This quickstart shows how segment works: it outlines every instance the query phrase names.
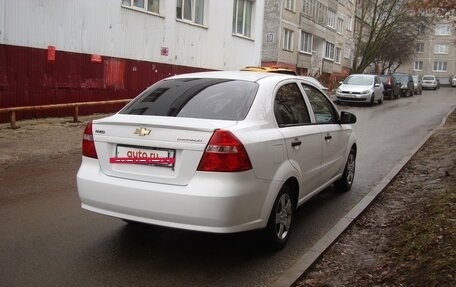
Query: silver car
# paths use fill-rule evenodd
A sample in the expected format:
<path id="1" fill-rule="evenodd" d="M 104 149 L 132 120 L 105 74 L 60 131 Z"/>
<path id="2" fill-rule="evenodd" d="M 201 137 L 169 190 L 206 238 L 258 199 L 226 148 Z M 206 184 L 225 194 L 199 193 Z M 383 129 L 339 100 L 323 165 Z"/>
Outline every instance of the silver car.
<path id="1" fill-rule="evenodd" d="M 422 78 L 422 88 L 425 89 L 431 89 L 436 90 L 438 87 L 438 83 L 436 77 L 433 75 L 424 75 Z"/>
<path id="2" fill-rule="evenodd" d="M 368 103 L 372 105 L 377 101 L 381 105 L 383 101 L 383 92 L 384 88 L 381 80 L 379 76 L 375 75 L 363 74 L 352 74 L 343 81 L 336 91 L 336 101 L 339 102 L 364 103 Z"/>

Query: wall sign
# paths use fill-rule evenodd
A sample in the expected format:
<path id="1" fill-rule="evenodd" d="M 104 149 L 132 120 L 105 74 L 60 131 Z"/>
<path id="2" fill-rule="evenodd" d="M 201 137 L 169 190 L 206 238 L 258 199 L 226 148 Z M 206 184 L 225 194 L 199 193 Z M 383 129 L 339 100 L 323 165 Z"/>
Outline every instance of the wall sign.
<path id="1" fill-rule="evenodd" d="M 161 47 L 161 55 L 164 56 L 168 56 L 169 50 L 169 48 L 167 47 Z"/>

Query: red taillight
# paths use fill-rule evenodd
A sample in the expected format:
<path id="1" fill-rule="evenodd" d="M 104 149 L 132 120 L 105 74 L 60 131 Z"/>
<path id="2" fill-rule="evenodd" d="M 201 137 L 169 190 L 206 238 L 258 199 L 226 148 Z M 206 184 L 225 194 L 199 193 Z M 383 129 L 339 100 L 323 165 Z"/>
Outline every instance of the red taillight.
<path id="1" fill-rule="evenodd" d="M 92 122 L 90 122 L 86 125 L 83 136 L 82 148 L 82 152 L 83 156 L 94 158 L 98 158 L 94 142 L 92 128 Z"/>
<path id="2" fill-rule="evenodd" d="M 231 132 L 223 130 L 216 130 L 212 136 L 208 144 L 197 169 L 200 171 L 235 172 L 248 170 L 252 168 L 247 152 L 242 144 Z"/>
<path id="3" fill-rule="evenodd" d="M 392 78 L 388 77 L 388 81 L 387 84 L 391 86 L 391 79 Z"/>

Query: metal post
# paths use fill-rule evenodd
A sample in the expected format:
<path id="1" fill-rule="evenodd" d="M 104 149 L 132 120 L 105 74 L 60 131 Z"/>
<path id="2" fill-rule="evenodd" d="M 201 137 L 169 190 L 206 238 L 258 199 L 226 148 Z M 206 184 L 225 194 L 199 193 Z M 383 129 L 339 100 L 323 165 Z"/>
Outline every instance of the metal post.
<path id="1" fill-rule="evenodd" d="M 16 124 L 16 113 L 13 109 L 13 111 L 11 111 L 10 120 L 10 125 L 11 129 L 15 129 L 19 128 Z"/>
<path id="2" fill-rule="evenodd" d="M 74 111 L 73 122 L 79 122 L 78 119 L 78 107 L 80 106 L 76 105 L 74 107 Z"/>

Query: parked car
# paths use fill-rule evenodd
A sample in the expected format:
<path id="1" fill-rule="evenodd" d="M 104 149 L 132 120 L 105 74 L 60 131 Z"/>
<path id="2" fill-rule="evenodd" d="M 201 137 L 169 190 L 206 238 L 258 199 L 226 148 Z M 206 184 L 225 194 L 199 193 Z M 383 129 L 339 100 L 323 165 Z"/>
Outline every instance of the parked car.
<path id="1" fill-rule="evenodd" d="M 414 93 L 417 94 L 422 94 L 422 81 L 421 76 L 417 75 L 413 75 L 412 78 L 413 78 L 414 86 Z"/>
<path id="2" fill-rule="evenodd" d="M 450 79 L 450 83 L 452 87 L 456 87 L 456 75 L 453 75 Z"/>
<path id="3" fill-rule="evenodd" d="M 383 92 L 384 96 L 390 99 L 399 98 L 400 96 L 400 88 L 397 84 L 396 86 L 396 81 L 394 77 L 391 75 L 381 75 L 379 76 L 383 84 L 384 90 Z"/>
<path id="4" fill-rule="evenodd" d="M 433 75 L 424 75 L 422 78 L 422 85 L 423 89 L 431 89 L 436 90 L 438 87 L 438 83 L 436 77 Z"/>
<path id="5" fill-rule="evenodd" d="M 396 80 L 396 84 L 400 87 L 401 92 L 401 96 L 403 96 L 408 97 L 413 95 L 414 93 L 414 83 L 411 74 L 399 73 L 394 73 L 393 75 Z"/>
<path id="6" fill-rule="evenodd" d="M 310 81 L 291 75 L 237 71 L 233 72 L 208 72 L 178 75 L 159 81 L 147 89 L 114 115 L 91 122 L 85 128 L 82 145 L 82 162 L 77 175 L 77 187 L 83 209 L 123 219 L 128 223 L 138 222 L 189 230 L 217 233 L 229 233 L 260 229 L 271 248 L 280 249 L 285 245 L 292 231 L 297 208 L 317 193 L 332 184 L 340 191 L 349 191 L 354 180 L 357 145 L 351 124 L 356 123 L 356 116 L 348 112 L 339 112 L 332 102 Z"/>
<path id="7" fill-rule="evenodd" d="M 375 75 L 365 74 L 352 74 L 346 78 L 336 90 L 336 101 L 340 102 L 363 103 L 368 103 L 373 105 L 376 100 L 380 105 L 383 101 L 383 85 L 379 76 Z"/>

